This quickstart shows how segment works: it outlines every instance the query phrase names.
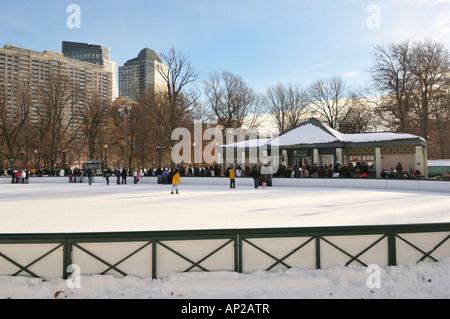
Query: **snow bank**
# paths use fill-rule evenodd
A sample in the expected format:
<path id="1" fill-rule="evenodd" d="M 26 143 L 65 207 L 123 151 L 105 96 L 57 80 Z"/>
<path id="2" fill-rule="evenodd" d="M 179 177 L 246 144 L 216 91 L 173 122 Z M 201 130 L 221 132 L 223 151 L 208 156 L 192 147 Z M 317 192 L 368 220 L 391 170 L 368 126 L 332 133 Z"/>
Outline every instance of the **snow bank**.
<path id="1" fill-rule="evenodd" d="M 122 278 L 110 276 L 88 276 L 80 278 L 80 288 L 68 288 L 66 281 L 61 279 L 46 281 L 25 277 L 0 277 L 0 298 L 23 299 L 29 298 L 38 299 L 101 299 L 105 298 L 112 299 L 302 299 L 389 299 L 450 298 L 450 258 L 437 263 L 423 263 L 381 268 L 379 274 L 379 288 L 367 286 L 374 283 L 371 278 L 374 274 L 364 267 L 346 267 L 340 266 L 325 270 L 302 270 L 295 268 L 270 272 L 260 271 L 244 274 L 229 272 L 198 272 L 173 274 L 163 279 L 154 280 L 132 276 Z"/>
<path id="2" fill-rule="evenodd" d="M 440 160 L 428 160 L 428 166 L 431 167 L 450 167 L 450 159 L 444 159 Z"/>

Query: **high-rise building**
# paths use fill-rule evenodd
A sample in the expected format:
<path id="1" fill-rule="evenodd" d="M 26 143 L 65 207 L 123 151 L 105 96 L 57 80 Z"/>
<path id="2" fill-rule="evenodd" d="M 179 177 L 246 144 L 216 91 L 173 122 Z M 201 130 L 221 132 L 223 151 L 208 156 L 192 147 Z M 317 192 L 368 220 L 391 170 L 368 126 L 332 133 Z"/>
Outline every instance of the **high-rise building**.
<path id="1" fill-rule="evenodd" d="M 98 65 L 102 66 L 108 71 L 112 73 L 112 98 L 114 99 L 118 96 L 117 91 L 117 66 L 115 62 L 111 61 L 110 56 L 109 48 L 104 47 L 104 46 L 86 43 L 71 42 L 67 41 L 62 41 L 62 53 L 65 57 Z"/>
<path id="2" fill-rule="evenodd" d="M 164 65 L 156 53 L 150 49 L 146 48 L 141 50 L 136 58 L 129 60 L 121 67 L 119 67 L 119 97 L 135 98 L 138 95 L 144 93 L 146 89 L 151 88 L 156 91 L 165 89 L 165 81 L 158 70 L 167 70 L 167 66 Z"/>
<path id="3" fill-rule="evenodd" d="M 13 112 L 19 102 L 19 96 L 23 88 L 29 88 L 28 93 L 30 95 L 31 109 L 31 122 L 37 119 L 37 110 L 42 107 L 42 88 L 49 82 L 52 77 L 61 76 L 71 83 L 72 87 L 88 93 L 94 93 L 106 101 L 112 101 L 112 74 L 102 66 L 65 57 L 60 53 L 49 51 L 40 52 L 8 45 L 5 45 L 0 51 L 0 85 L 1 93 L 5 94 L 9 109 Z"/>

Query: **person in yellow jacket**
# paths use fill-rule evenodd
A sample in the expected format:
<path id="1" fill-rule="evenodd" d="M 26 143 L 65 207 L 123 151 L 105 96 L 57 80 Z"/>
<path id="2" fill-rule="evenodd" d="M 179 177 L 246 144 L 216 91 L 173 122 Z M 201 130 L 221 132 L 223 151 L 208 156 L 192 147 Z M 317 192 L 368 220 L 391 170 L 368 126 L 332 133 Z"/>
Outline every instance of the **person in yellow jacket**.
<path id="1" fill-rule="evenodd" d="M 179 194 L 179 189 L 178 191 L 180 180 L 180 175 L 178 171 L 179 170 L 176 170 L 174 176 L 172 178 L 172 189 L 171 194 L 174 194 L 174 189 L 176 192 L 176 194 Z"/>
<path id="2" fill-rule="evenodd" d="M 230 188 L 236 188 L 235 185 L 235 172 L 233 167 L 231 167 L 229 172 L 230 184 Z"/>

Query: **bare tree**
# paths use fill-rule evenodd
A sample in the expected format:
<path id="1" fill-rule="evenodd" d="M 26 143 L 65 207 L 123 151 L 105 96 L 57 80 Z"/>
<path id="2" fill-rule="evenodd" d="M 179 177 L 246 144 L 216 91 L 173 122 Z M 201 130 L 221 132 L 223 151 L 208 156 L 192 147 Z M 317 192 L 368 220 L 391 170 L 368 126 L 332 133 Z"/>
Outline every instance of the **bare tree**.
<path id="1" fill-rule="evenodd" d="M 445 85 L 446 90 L 444 89 L 442 93 L 431 101 L 431 114 L 430 125 L 431 123 L 430 141 L 434 141 L 439 146 L 435 148 L 429 147 L 430 156 L 434 158 L 448 158 L 447 154 L 450 150 L 450 139 L 448 138 L 450 131 L 450 79 L 449 83 Z"/>
<path id="2" fill-rule="evenodd" d="M 210 74 L 209 79 L 204 84 L 204 89 L 207 99 L 207 104 L 211 111 L 216 122 L 224 129 L 251 128 L 255 128 L 259 123 L 263 109 L 256 93 L 245 83 L 241 77 L 230 72 L 225 71 L 221 73 L 214 72 Z"/>
<path id="3" fill-rule="evenodd" d="M 380 95 L 378 106 L 378 115 L 384 117 L 390 127 L 395 126 L 400 132 L 406 132 L 412 130 L 411 115 L 411 109 L 412 105 L 411 98 L 411 94 L 413 87 L 412 74 L 410 68 L 411 50 L 411 45 L 409 41 L 405 41 L 398 44 L 391 44 L 387 47 L 381 46 L 376 46 L 374 54 L 374 63 L 370 71 L 372 76 L 372 83 L 374 87 Z"/>
<path id="4" fill-rule="evenodd" d="M 199 74 L 193 67 L 185 54 L 178 52 L 173 47 L 167 52 L 159 54 L 165 64 L 157 64 L 156 69 L 162 79 L 164 84 L 164 88 L 157 88 L 156 90 L 148 89 L 136 100 L 145 106 L 151 115 L 159 131 L 158 135 L 159 139 L 158 144 L 168 150 L 175 144 L 171 139 L 171 134 L 176 128 L 184 126 L 193 119 L 193 115 L 195 111 L 200 94 L 192 85 L 199 79 Z"/>
<path id="5" fill-rule="evenodd" d="M 348 114 L 348 109 L 352 102 L 353 93 L 350 90 L 345 82 L 339 77 L 334 76 L 329 79 L 320 79 L 312 83 L 308 89 L 308 98 L 313 109 L 318 115 L 319 119 L 326 123 L 329 126 L 334 129 L 339 130 L 339 126 L 341 122 L 345 121 L 345 118 Z"/>
<path id="6" fill-rule="evenodd" d="M 448 111 L 449 106 L 447 97 L 448 93 L 450 69 L 450 54 L 446 47 L 441 43 L 426 38 L 426 40 L 412 43 L 405 41 L 398 44 L 391 44 L 387 47 L 377 46 L 375 50 L 375 61 L 371 70 L 374 87 L 380 92 L 378 107 L 378 114 L 390 120 L 388 124 L 403 132 L 418 134 L 427 140 L 432 145 L 439 144 L 439 148 L 445 152 L 446 145 L 443 135 L 448 125 Z"/>
<path id="7" fill-rule="evenodd" d="M 50 169 L 54 168 L 58 156 L 65 151 L 68 146 L 74 141 L 80 138 L 80 134 L 83 126 L 83 119 L 81 109 L 84 96 L 84 92 L 77 87 L 74 87 L 73 83 L 66 77 L 61 75 L 54 74 L 49 76 L 47 80 L 41 88 L 42 104 L 38 113 L 40 117 L 41 127 L 43 135 L 42 143 L 46 143 L 46 148 Z"/>
<path id="8" fill-rule="evenodd" d="M 450 70 L 450 54 L 443 44 L 427 39 L 425 41 L 415 43 L 410 60 L 409 67 L 413 76 L 414 86 L 412 97 L 413 101 L 413 111 L 419 127 L 419 131 L 422 137 L 428 140 L 431 130 L 430 123 L 432 115 L 441 113 L 440 108 L 449 108 L 448 104 L 444 103 L 432 102 L 435 100 L 439 100 L 446 92 Z M 432 108 L 438 108 L 437 110 Z"/>
<path id="9" fill-rule="evenodd" d="M 178 53 L 173 47 L 169 51 L 159 55 L 166 64 L 158 64 L 157 70 L 163 79 L 166 89 L 164 92 L 154 92 L 155 95 L 162 95 L 163 97 L 158 97 L 157 103 L 152 106 L 160 106 L 165 103 L 165 108 L 157 107 L 152 108 L 156 116 L 162 120 L 162 124 L 165 130 L 169 141 L 173 130 L 179 126 L 179 124 L 185 121 L 186 117 L 190 118 L 192 113 L 197 105 L 196 102 L 201 95 L 195 89 L 189 86 L 197 81 L 199 77 L 199 73 L 195 70 L 184 53 Z"/>
<path id="10" fill-rule="evenodd" d="M 110 102 L 101 97 L 96 94 L 92 94 L 86 98 L 83 109 L 81 110 L 80 115 L 82 119 L 83 125 L 82 133 L 87 147 L 88 158 L 91 159 L 97 158 L 97 155 L 102 158 L 103 145 L 105 144 L 106 137 L 107 111 L 110 107 Z"/>
<path id="11" fill-rule="evenodd" d="M 374 113 L 370 102 L 368 102 L 366 98 L 355 94 L 350 100 L 351 102 L 348 107 L 346 116 L 343 119 L 339 124 L 339 131 L 343 133 L 364 133 L 372 130 L 375 119 L 374 118 Z"/>
<path id="12" fill-rule="evenodd" d="M 19 155 L 21 148 L 25 142 L 23 134 L 25 126 L 29 123 L 30 106 L 31 102 L 30 91 L 30 86 L 27 84 L 18 87 L 15 94 L 8 94 L 8 90 L 3 83 L 0 87 L 0 141 L 3 146 L 0 150 L 0 153 L 11 162 L 10 164 L 14 167 L 14 163 Z"/>
<path id="13" fill-rule="evenodd" d="M 308 112 L 308 108 L 309 102 L 305 91 L 300 88 L 298 84 L 292 84 L 286 85 L 278 82 L 277 84 L 268 88 L 265 93 L 264 97 L 264 101 L 267 111 L 274 120 L 280 133 L 283 134 L 293 129 L 306 119 Z"/>

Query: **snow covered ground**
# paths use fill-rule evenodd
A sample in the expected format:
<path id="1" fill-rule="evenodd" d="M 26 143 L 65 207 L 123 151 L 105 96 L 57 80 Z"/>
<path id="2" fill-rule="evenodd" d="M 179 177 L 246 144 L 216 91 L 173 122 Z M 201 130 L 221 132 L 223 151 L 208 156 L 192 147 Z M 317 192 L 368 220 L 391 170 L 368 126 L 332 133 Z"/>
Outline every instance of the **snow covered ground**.
<path id="1" fill-rule="evenodd" d="M 248 274 L 242 274 L 230 272 L 204 273 L 197 272 L 189 273 L 173 274 L 166 278 L 155 280 L 130 276 L 123 278 L 108 276 L 91 276 L 81 277 L 80 288 L 68 288 L 65 280 L 59 279 L 44 282 L 40 279 L 21 277 L 0 277 L 0 299 L 9 298 L 15 299 L 36 298 L 86 299 L 90 298 L 101 299 L 105 298 L 124 299 L 301 299 L 419 299 L 450 299 L 450 260 L 446 259 L 438 263 L 425 263 L 403 266 L 381 268 L 379 288 L 369 288 L 367 284 L 370 274 L 365 267 L 336 267 L 325 270 L 302 270 L 294 268 L 272 272 L 258 271 Z"/>
<path id="2" fill-rule="evenodd" d="M 58 184 L 0 185 L 0 233 L 47 233 L 213 229 L 360 225 L 369 225 L 450 222 L 450 194 L 414 191 L 393 190 L 300 188 L 280 187 L 257 189 L 237 185 L 238 189 L 230 189 L 225 186 L 180 185 L 180 195 L 170 195 L 170 186 L 141 184 L 135 185 L 74 184 L 62 183 Z M 324 270 L 302 270 L 296 268 L 271 272 L 257 271 L 246 274 L 227 272 L 173 274 L 166 278 L 155 280 L 130 276 L 125 278 L 109 276 L 87 276 L 81 278 L 81 288 L 68 288 L 65 279 L 46 281 L 25 277 L 0 277 L 0 298 L 88 298 L 223 299 L 360 298 L 450 298 L 450 260 L 446 259 L 438 263 L 424 263 L 382 268 L 380 274 L 380 288 L 368 288 L 367 281 L 370 275 L 365 267 L 336 267 Z"/>

